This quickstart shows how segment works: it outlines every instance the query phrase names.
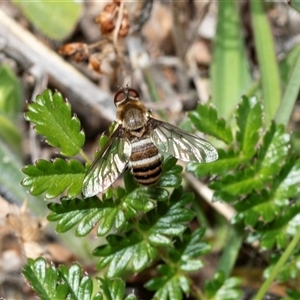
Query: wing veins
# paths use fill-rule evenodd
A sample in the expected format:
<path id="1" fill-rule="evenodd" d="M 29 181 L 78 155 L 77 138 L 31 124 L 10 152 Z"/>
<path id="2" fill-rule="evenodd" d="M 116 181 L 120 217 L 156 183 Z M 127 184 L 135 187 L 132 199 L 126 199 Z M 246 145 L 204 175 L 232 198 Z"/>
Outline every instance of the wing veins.
<path id="1" fill-rule="evenodd" d="M 88 171 L 84 179 L 82 189 L 83 193 L 86 197 L 90 197 L 104 191 L 106 189 L 113 183 L 124 170 L 126 168 L 131 150 L 130 144 L 123 136 L 123 129 L 121 125 L 119 125 L 109 138 L 108 142 L 101 150 L 93 162 Z"/>
<path id="2" fill-rule="evenodd" d="M 156 119 L 150 118 L 149 122 L 151 130 L 151 139 L 158 149 L 171 155 L 179 159 L 184 161 L 203 162 L 210 162 L 214 161 L 218 158 L 218 154 L 215 148 L 209 143 L 201 138 L 184 131 L 168 123 L 166 123 Z"/>

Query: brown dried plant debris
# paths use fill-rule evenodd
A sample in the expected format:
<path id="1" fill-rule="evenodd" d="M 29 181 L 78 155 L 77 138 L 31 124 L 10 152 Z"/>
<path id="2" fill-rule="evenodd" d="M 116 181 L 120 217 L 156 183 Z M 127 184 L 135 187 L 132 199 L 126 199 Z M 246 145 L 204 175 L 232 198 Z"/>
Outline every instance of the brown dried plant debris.
<path id="1" fill-rule="evenodd" d="M 0 197 L 0 272 L 4 274 L 12 272 L 20 272 L 28 257 L 34 259 L 41 256 L 55 263 L 59 263 L 69 261 L 73 259 L 71 253 L 60 245 L 56 243 L 49 243 L 45 238 L 46 220 L 38 217 L 32 217 L 25 201 L 21 207 L 9 203 L 4 199 Z"/>
<path id="2" fill-rule="evenodd" d="M 104 39 L 93 44 L 79 43 L 71 43 L 63 45 L 59 49 L 59 53 L 63 55 L 72 56 L 76 63 L 88 61 L 89 65 L 87 66 L 100 74 L 106 73 L 101 67 L 102 62 L 109 57 L 111 61 L 111 53 L 115 52 L 114 60 L 118 59 L 119 55 L 117 49 L 118 47 L 117 42 L 117 38 L 125 38 L 129 32 L 130 24 L 127 11 L 122 1 L 114 1 L 112 3 L 105 5 L 101 13 L 95 18 L 95 22 L 100 25 L 100 31 Z"/>
<path id="3" fill-rule="evenodd" d="M 113 1 L 113 3 L 109 4 L 106 5 L 101 13 L 97 16 L 95 21 L 100 25 L 100 30 L 103 35 L 112 33 L 116 28 L 118 30 L 117 35 L 122 38 L 126 36 L 127 36 L 130 26 L 127 9 L 122 5 L 124 3 L 121 1 Z"/>

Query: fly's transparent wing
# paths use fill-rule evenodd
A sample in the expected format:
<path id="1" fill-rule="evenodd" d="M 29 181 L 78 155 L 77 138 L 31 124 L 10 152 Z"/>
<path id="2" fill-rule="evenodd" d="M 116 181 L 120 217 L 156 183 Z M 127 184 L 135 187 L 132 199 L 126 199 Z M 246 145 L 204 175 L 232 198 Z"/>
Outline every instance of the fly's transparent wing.
<path id="1" fill-rule="evenodd" d="M 84 179 L 82 191 L 85 197 L 90 197 L 102 192 L 110 186 L 118 177 L 122 173 L 126 167 L 128 162 L 128 158 L 131 153 L 131 146 L 129 142 L 124 138 L 122 138 L 122 129 L 120 124 L 119 126 L 110 137 L 105 147 L 101 150 L 92 164 L 86 175 Z"/>
<path id="2" fill-rule="evenodd" d="M 163 122 L 149 117 L 149 123 L 151 130 L 150 136 L 152 141 L 157 148 L 161 151 L 169 154 L 180 160 L 188 162 L 193 162 L 206 163 L 214 161 L 218 159 L 218 155 L 217 151 L 211 144 L 204 140 L 194 135 L 188 133 L 168 123 Z"/>

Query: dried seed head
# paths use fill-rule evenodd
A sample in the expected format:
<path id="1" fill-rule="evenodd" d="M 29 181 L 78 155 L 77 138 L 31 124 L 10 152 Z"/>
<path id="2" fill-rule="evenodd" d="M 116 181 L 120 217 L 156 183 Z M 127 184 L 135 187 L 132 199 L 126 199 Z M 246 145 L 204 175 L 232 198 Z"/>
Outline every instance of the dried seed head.
<path id="1" fill-rule="evenodd" d="M 59 48 L 59 53 L 64 55 L 68 55 L 69 56 L 74 55 L 74 59 L 76 62 L 80 62 L 88 58 L 89 56 L 89 50 L 87 44 L 83 43 L 70 43 L 64 45 Z"/>
<path id="2" fill-rule="evenodd" d="M 114 3 L 110 4 L 107 4 L 104 8 L 102 12 L 96 17 L 95 22 L 99 24 L 100 24 L 100 29 L 102 34 L 106 34 L 111 32 L 114 30 L 115 26 L 115 20 L 114 20 L 117 13 L 118 7 L 118 5 Z"/>
<path id="3" fill-rule="evenodd" d="M 120 5 L 121 1 L 114 1 L 113 3 L 109 4 L 106 5 L 101 13 L 96 17 L 95 22 L 99 24 L 100 26 L 100 30 L 102 34 L 107 34 L 111 33 L 115 29 L 117 20 L 118 19 L 118 15 L 120 12 Z M 122 12 L 122 16 L 121 23 L 118 34 L 119 37 L 125 37 L 127 34 L 130 26 L 127 9 L 123 8 Z"/>
<path id="4" fill-rule="evenodd" d="M 93 55 L 92 54 L 89 58 L 89 66 L 95 71 L 100 74 L 103 74 L 103 71 L 101 69 L 101 61 Z"/>

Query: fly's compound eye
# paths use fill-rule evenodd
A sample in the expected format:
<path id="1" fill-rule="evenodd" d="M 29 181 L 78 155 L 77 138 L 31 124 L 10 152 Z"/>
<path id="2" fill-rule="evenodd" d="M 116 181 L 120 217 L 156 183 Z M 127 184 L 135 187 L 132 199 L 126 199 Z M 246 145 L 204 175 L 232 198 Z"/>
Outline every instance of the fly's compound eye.
<path id="1" fill-rule="evenodd" d="M 125 93 L 124 90 L 119 90 L 116 94 L 114 98 L 114 103 L 116 106 L 120 103 L 122 102 L 127 98 Z"/>
<path id="2" fill-rule="evenodd" d="M 128 95 L 131 97 L 135 98 L 139 98 L 139 93 L 134 89 L 129 88 L 128 91 Z"/>

